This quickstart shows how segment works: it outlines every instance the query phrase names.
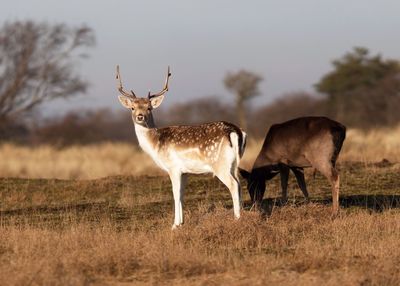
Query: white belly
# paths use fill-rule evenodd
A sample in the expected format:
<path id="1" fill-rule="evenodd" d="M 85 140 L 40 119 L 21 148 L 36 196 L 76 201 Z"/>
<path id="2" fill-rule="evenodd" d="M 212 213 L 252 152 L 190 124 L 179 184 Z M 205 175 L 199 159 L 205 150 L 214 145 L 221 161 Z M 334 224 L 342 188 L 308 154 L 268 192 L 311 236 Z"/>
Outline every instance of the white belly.
<path id="1" fill-rule="evenodd" d="M 169 168 L 174 169 L 179 169 L 183 173 L 191 173 L 195 174 L 208 173 L 213 172 L 212 166 L 202 158 L 201 159 L 200 153 L 198 148 L 193 148 L 180 151 L 176 151 L 174 150 L 169 152 L 168 156 L 170 161 Z"/>

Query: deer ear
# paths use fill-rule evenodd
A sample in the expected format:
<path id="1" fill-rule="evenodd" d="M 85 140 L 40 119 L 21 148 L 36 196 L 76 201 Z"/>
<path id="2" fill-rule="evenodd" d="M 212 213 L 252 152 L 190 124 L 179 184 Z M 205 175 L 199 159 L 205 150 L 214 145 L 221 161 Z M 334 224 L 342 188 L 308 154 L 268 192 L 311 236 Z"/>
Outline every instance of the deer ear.
<path id="1" fill-rule="evenodd" d="M 243 169 L 239 168 L 240 175 L 245 179 L 247 180 L 250 176 L 250 172 L 247 171 Z"/>
<path id="2" fill-rule="evenodd" d="M 119 96 L 118 97 L 120 102 L 124 107 L 129 109 L 132 108 L 133 103 L 131 99 L 130 98 L 126 96 L 121 95 Z"/>
<path id="3" fill-rule="evenodd" d="M 163 100 L 164 96 L 165 95 L 159 95 L 155 97 L 153 97 L 150 99 L 152 107 L 155 108 L 159 107 L 161 104 Z"/>

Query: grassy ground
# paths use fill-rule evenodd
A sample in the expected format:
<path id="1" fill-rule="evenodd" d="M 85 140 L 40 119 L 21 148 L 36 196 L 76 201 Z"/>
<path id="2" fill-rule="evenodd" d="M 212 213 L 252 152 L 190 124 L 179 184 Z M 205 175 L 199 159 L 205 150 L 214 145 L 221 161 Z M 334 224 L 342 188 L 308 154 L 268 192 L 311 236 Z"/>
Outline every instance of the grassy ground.
<path id="1" fill-rule="evenodd" d="M 313 180 L 310 173 L 306 174 L 312 203 L 304 204 L 299 190 L 291 177 L 289 193 L 291 202 L 283 206 L 279 204 L 279 179 L 274 179 L 269 185 L 264 206 L 268 214 L 264 216 L 248 210 L 248 194 L 244 192 L 245 208 L 239 221 L 234 221 L 229 192 L 218 180 L 209 176 L 190 176 L 185 199 L 185 225 L 176 231 L 171 231 L 173 205 L 170 183 L 168 177 L 122 176 L 93 180 L 0 179 L 0 285 L 119 285 L 136 284 L 218 285 L 222 284 L 247 285 L 283 284 L 288 285 L 398 285 L 400 280 L 400 175 L 397 165 L 383 162 L 374 164 L 360 163 L 341 163 L 341 215 L 333 221 L 330 216 L 330 191 L 327 181 L 319 175 Z"/>

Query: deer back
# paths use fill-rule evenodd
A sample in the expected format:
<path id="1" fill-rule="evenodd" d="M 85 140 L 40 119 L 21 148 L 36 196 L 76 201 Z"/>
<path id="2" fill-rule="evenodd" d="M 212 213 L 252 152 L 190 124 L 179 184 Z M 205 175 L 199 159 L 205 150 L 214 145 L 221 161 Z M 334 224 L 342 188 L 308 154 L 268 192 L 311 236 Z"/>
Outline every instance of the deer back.
<path id="1" fill-rule="evenodd" d="M 335 153 L 335 160 L 341 148 L 345 135 L 346 128 L 341 124 L 326 117 L 301 117 L 279 124 L 272 125 L 267 134 L 260 152 L 255 163 L 255 167 L 259 167 L 267 165 L 272 165 L 280 163 L 302 167 L 307 167 L 311 166 L 310 160 L 310 156 L 326 157 L 330 160 Z"/>
<path id="2" fill-rule="evenodd" d="M 158 141 L 158 146 L 160 149 L 169 148 L 174 148 L 179 150 L 197 147 L 202 153 L 212 153 L 216 150 L 222 139 L 226 139 L 230 146 L 234 146 L 230 136 L 231 133 L 236 133 L 239 137 L 239 145 L 243 145 L 243 136 L 241 130 L 233 124 L 221 121 L 221 122 L 208 123 L 194 126 L 172 126 L 158 129 L 154 139 Z"/>

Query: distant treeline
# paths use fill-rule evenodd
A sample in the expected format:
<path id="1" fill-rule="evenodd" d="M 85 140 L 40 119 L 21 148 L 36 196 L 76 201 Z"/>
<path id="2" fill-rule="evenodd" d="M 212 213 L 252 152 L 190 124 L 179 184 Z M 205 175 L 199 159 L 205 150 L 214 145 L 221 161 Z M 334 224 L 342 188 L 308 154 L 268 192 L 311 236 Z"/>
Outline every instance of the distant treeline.
<path id="1" fill-rule="evenodd" d="M 61 147 L 73 144 L 89 144 L 93 143 L 122 141 L 129 142 L 136 142 L 133 125 L 129 112 L 125 110 L 115 111 L 108 109 L 101 109 L 97 110 L 83 110 L 70 112 L 61 117 L 49 119 L 38 124 L 25 125 L 21 123 L 6 123 L 0 131 L 3 140 L 12 141 L 19 143 L 35 145 L 40 144 L 51 144 Z M 318 115 L 334 117 L 329 111 L 329 102 L 326 98 L 304 93 L 293 93 L 285 96 L 267 105 L 248 110 L 248 127 L 247 131 L 252 138 L 257 139 L 264 137 L 271 124 L 280 122 L 300 116 L 314 116 Z M 154 112 L 156 123 L 160 126 L 187 124 L 195 124 L 213 121 L 224 120 L 238 124 L 238 119 L 236 115 L 234 106 L 221 101 L 216 97 L 209 97 L 178 104 L 168 109 L 162 108 Z M 399 116 L 397 112 L 392 116 Z"/>

